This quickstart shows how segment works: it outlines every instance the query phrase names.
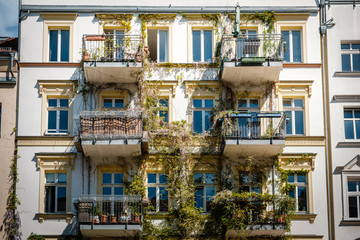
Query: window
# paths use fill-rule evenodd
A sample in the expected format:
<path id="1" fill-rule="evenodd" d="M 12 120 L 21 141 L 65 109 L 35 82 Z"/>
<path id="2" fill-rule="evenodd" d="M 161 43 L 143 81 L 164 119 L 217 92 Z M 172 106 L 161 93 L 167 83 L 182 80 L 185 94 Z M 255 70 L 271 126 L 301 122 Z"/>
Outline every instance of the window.
<path id="1" fill-rule="evenodd" d="M 301 43 L 302 34 L 300 30 L 282 30 L 281 32 L 284 42 L 285 40 L 286 46 L 286 50 L 284 54 L 284 60 L 288 62 L 302 62 L 302 41 Z"/>
<path id="2" fill-rule="evenodd" d="M 238 58 L 247 57 L 254 57 L 256 53 L 257 54 L 259 47 L 259 39 L 257 39 L 257 30 L 242 29 L 240 38 L 237 39 L 237 56 Z"/>
<path id="3" fill-rule="evenodd" d="M 250 117 L 252 118 L 238 118 L 238 127 L 239 125 L 238 135 L 244 138 L 254 137 L 255 138 L 260 136 L 260 119 L 255 117 Z M 239 100 L 238 101 L 238 111 L 241 113 L 254 112 L 258 112 L 259 110 L 259 100 L 257 99 L 241 99 Z"/>
<path id="4" fill-rule="evenodd" d="M 342 70 L 343 72 L 360 71 L 360 43 L 348 43 L 346 44 L 341 44 L 341 54 Z"/>
<path id="5" fill-rule="evenodd" d="M 256 173 L 252 173 L 245 171 L 239 171 L 239 192 L 250 192 L 261 193 L 262 191 L 262 174 L 258 172 Z"/>
<path id="6" fill-rule="evenodd" d="M 344 112 L 344 121 L 345 135 L 345 139 L 360 139 L 360 109 L 345 109 Z"/>
<path id="7" fill-rule="evenodd" d="M 193 99 L 193 105 L 194 109 L 193 114 L 193 128 L 194 132 L 199 133 L 204 133 L 205 131 L 209 131 L 211 127 L 211 123 L 210 119 L 211 115 L 211 111 L 214 106 L 214 100 L 212 99 Z"/>
<path id="8" fill-rule="evenodd" d="M 163 98 L 159 100 L 159 117 L 162 118 L 165 123 L 168 123 L 169 121 L 169 108 L 168 110 L 169 104 L 169 100 L 165 98 Z"/>
<path id="9" fill-rule="evenodd" d="M 65 173 L 49 172 L 46 173 L 45 196 L 45 212 L 49 213 L 62 212 L 66 212 L 66 201 L 67 195 L 66 197 L 67 188 L 67 174 Z"/>
<path id="10" fill-rule="evenodd" d="M 296 200 L 296 202 L 295 211 L 300 212 L 306 212 L 308 211 L 307 202 L 307 178 L 306 174 L 302 174 L 296 173 L 294 174 L 289 174 L 288 177 L 288 183 L 292 185 L 293 186 L 289 192 L 288 191 L 288 195 Z"/>
<path id="11" fill-rule="evenodd" d="M 195 190 L 195 205 L 197 208 L 201 208 L 205 212 L 209 212 L 211 209 L 211 202 L 215 194 L 215 174 L 213 173 L 194 173 L 194 183 L 196 187 Z"/>
<path id="12" fill-rule="evenodd" d="M 148 197 L 155 211 L 165 212 L 168 211 L 168 191 L 166 190 L 167 184 L 167 177 L 165 173 L 148 173 L 147 175 L 148 193 Z"/>
<path id="13" fill-rule="evenodd" d="M 360 220 L 360 179 L 352 178 L 348 178 L 347 185 L 347 191 L 348 209 L 348 214 L 349 218 L 353 219 L 357 219 Z"/>
<path id="14" fill-rule="evenodd" d="M 213 54 L 213 34 L 212 30 L 193 30 L 192 33 L 193 53 L 193 62 L 212 62 Z"/>
<path id="15" fill-rule="evenodd" d="M 149 55 L 150 60 L 156 62 L 168 62 L 169 60 L 168 53 L 169 49 L 168 44 L 168 30 L 150 29 L 149 28 L 147 32 L 148 36 L 148 42 L 150 54 Z"/>
<path id="16" fill-rule="evenodd" d="M 124 190 L 123 177 L 124 179 L 123 173 L 102 173 L 102 195 L 105 196 L 117 196 L 122 195 L 124 194 Z"/>
<path id="17" fill-rule="evenodd" d="M 48 125 L 46 133 L 51 134 L 68 134 L 68 119 L 69 103 L 69 99 L 64 99 L 58 98 L 54 99 L 50 98 L 48 100 Z"/>
<path id="18" fill-rule="evenodd" d="M 120 61 L 124 60 L 124 30 L 114 29 L 107 29 L 103 31 L 106 33 L 105 49 L 106 53 L 105 54 L 105 58 L 109 60 Z"/>
<path id="19" fill-rule="evenodd" d="M 123 108 L 124 106 L 124 99 L 120 98 L 103 98 L 103 108 Z"/>
<path id="20" fill-rule="evenodd" d="M 62 62 L 69 62 L 69 44 L 70 40 L 69 36 L 69 30 L 61 29 L 50 29 L 49 32 L 49 61 Z"/>
<path id="21" fill-rule="evenodd" d="M 300 99 L 284 98 L 283 101 L 283 108 L 285 112 L 287 118 L 286 121 L 286 134 L 292 135 L 299 134 L 304 134 L 304 100 Z"/>

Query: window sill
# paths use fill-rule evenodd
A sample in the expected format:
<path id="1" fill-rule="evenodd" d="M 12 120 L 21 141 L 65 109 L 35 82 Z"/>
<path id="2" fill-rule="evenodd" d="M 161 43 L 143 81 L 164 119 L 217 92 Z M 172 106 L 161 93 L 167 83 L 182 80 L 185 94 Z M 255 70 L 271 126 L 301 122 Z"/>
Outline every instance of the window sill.
<path id="1" fill-rule="evenodd" d="M 337 147 L 360 147 L 360 141 L 352 140 L 353 141 L 338 142 Z"/>
<path id="2" fill-rule="evenodd" d="M 360 77 L 360 73 L 359 71 L 347 72 L 337 71 L 339 72 L 335 72 L 334 75 L 334 76 L 339 77 Z"/>
<path id="3" fill-rule="evenodd" d="M 292 218 L 292 219 L 299 220 L 308 220 L 311 224 L 314 223 L 315 219 L 317 215 L 318 214 L 307 214 L 295 213 L 295 214 Z"/>
<path id="4" fill-rule="evenodd" d="M 348 219 L 346 220 L 342 220 L 340 223 L 340 225 L 345 226 L 360 226 L 360 219 L 358 220 L 352 220 Z"/>
<path id="5" fill-rule="evenodd" d="M 71 134 L 69 132 L 65 133 L 51 133 L 47 131 L 43 134 L 46 136 L 68 136 Z"/>
<path id="6" fill-rule="evenodd" d="M 44 219 L 65 219 L 66 221 L 66 223 L 71 223 L 71 219 L 73 218 L 74 214 L 72 213 L 38 213 L 34 215 L 37 217 L 39 223 L 43 223 Z"/>

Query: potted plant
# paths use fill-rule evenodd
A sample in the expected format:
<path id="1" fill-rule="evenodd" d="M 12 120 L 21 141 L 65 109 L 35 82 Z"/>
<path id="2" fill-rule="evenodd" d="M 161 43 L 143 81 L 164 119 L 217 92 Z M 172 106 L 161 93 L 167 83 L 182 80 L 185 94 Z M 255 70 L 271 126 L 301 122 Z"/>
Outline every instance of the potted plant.
<path id="1" fill-rule="evenodd" d="M 93 223 L 94 223 L 98 224 L 99 222 L 99 215 L 101 215 L 101 210 L 100 212 L 99 208 L 97 204 L 94 208 L 93 213 Z"/>
<path id="2" fill-rule="evenodd" d="M 116 224 L 117 222 L 117 218 L 113 215 L 115 214 L 111 214 L 110 217 L 110 219 L 111 223 Z"/>
<path id="3" fill-rule="evenodd" d="M 107 222 L 108 216 L 106 214 L 102 214 L 100 219 L 101 223 L 106 223 Z"/>

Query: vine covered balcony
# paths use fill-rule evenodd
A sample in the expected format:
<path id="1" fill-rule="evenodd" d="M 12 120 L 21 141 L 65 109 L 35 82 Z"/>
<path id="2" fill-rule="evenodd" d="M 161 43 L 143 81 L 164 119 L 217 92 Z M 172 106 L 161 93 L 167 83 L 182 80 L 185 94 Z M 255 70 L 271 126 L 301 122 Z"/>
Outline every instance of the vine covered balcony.
<path id="1" fill-rule="evenodd" d="M 133 236 L 142 230 L 143 213 L 142 208 L 142 197 L 136 195 L 132 196 L 128 195 L 110 196 L 82 195 L 74 203 L 77 210 L 77 216 L 80 227 L 80 230 L 83 236 L 88 237 L 120 237 Z"/>
<path id="2" fill-rule="evenodd" d="M 274 82 L 278 81 L 279 75 L 282 68 L 283 56 L 284 51 L 283 40 L 281 34 L 250 34 L 248 35 L 241 35 L 235 38 L 231 35 L 225 35 L 222 40 L 221 51 L 221 55 L 223 64 L 222 75 L 221 79 L 236 86 L 245 81 L 260 82 L 270 81 Z"/>
<path id="3" fill-rule="evenodd" d="M 87 156 L 99 157 L 126 156 L 141 155 L 141 144 L 144 139 L 143 136 L 142 117 L 140 112 L 122 111 L 83 111 L 80 115 L 80 119 L 78 140 L 81 144 L 82 149 Z"/>
<path id="4" fill-rule="evenodd" d="M 223 154 L 226 156 L 239 156 L 250 155 L 267 158 L 281 153 L 285 144 L 285 114 L 281 112 L 257 112 L 253 113 L 234 113 L 230 114 L 223 120 L 222 131 L 224 142 L 224 147 Z"/>
<path id="5" fill-rule="evenodd" d="M 143 52 L 142 47 L 143 43 L 141 35 L 109 34 L 103 34 L 101 35 L 83 35 L 83 48 L 82 59 L 86 78 L 89 82 L 108 83 L 112 82 L 117 83 L 136 83 L 137 81 L 136 73 L 141 70 L 142 66 Z"/>

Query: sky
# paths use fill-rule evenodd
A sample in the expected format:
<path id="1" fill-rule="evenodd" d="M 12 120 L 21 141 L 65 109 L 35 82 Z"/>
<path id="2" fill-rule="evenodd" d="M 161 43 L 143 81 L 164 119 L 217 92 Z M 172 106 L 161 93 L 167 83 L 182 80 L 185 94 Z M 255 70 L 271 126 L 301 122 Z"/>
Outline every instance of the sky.
<path id="1" fill-rule="evenodd" d="M 17 37 L 18 35 L 18 26 L 17 28 L 18 22 L 18 0 L 0 0 L 0 37 Z"/>

